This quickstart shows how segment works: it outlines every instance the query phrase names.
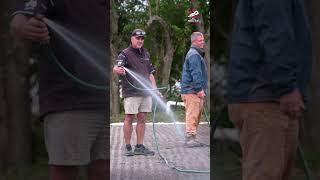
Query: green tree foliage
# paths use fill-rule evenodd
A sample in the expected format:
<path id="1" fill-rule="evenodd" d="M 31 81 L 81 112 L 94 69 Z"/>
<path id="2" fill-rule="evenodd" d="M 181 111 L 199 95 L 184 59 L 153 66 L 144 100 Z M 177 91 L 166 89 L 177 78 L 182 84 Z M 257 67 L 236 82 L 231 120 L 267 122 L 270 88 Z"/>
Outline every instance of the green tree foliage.
<path id="1" fill-rule="evenodd" d="M 170 74 L 170 84 L 174 83 L 174 79 L 180 79 L 185 55 L 190 45 L 190 36 L 192 32 L 196 30 L 196 26 L 189 23 L 188 18 L 189 9 L 193 7 L 192 1 L 186 0 L 165 0 L 160 1 L 152 0 L 148 1 L 144 0 L 127 0 L 125 1 L 119 1 L 115 2 L 116 9 L 119 16 L 118 25 L 118 32 L 119 40 L 122 41 L 118 50 L 119 51 L 129 45 L 131 31 L 136 28 L 144 28 L 147 33 L 147 37 L 145 41 L 145 46 L 149 51 L 153 64 L 159 69 L 162 65 L 165 52 L 165 46 L 164 31 L 160 23 L 156 22 L 147 28 L 147 23 L 149 19 L 149 4 L 150 2 L 152 15 L 156 15 L 161 17 L 166 22 L 170 29 L 170 36 L 172 40 L 172 44 L 174 51 L 172 67 Z M 209 0 L 199 0 L 200 9 L 196 9 L 203 15 L 206 31 L 209 27 L 210 23 L 209 4 Z"/>

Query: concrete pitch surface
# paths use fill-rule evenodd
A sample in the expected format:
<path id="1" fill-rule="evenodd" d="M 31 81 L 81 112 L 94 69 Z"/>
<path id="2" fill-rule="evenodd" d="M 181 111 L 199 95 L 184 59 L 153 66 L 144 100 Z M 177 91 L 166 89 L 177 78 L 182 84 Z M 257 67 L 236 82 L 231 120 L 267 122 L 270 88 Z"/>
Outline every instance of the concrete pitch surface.
<path id="1" fill-rule="evenodd" d="M 134 156 L 128 157 L 124 156 L 124 151 L 123 124 L 111 124 L 111 132 L 110 136 L 111 144 L 110 154 L 111 162 L 111 180 L 210 180 L 210 173 L 186 173 L 178 172 L 168 167 L 159 155 L 154 144 L 152 124 L 148 124 L 146 128 L 145 141 L 145 145 L 150 149 L 156 152 L 155 156 Z M 197 138 L 197 141 L 202 143 L 205 145 L 201 147 L 185 148 L 184 143 L 183 134 L 185 125 L 181 124 L 174 126 L 174 124 L 156 124 L 156 132 L 160 149 L 160 153 L 171 163 L 178 167 L 185 169 L 204 170 L 210 170 L 210 147 L 209 145 L 210 141 L 209 137 L 210 131 L 208 124 L 200 124 L 199 131 Z M 132 136 L 132 144 L 136 144 L 135 125 L 134 126 L 134 130 Z M 181 131 L 181 134 L 176 132 Z"/>

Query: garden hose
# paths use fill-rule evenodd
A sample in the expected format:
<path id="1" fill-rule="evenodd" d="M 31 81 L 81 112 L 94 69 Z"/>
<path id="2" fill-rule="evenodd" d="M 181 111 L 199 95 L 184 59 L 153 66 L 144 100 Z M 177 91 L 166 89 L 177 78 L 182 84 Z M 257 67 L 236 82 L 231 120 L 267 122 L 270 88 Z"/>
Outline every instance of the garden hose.
<path id="1" fill-rule="evenodd" d="M 153 121 L 153 134 L 154 144 L 156 147 L 158 153 L 160 157 L 165 163 L 168 167 L 177 171 L 177 172 L 192 173 L 210 173 L 210 170 L 203 170 L 187 169 L 181 168 L 169 163 L 168 161 L 160 152 L 159 144 L 157 138 L 156 133 L 155 120 L 155 116 L 157 108 L 157 102 L 154 107 L 153 114 L 152 123 Z M 134 88 L 140 90 L 151 90 L 149 89 L 139 88 L 135 86 L 125 77 L 126 81 Z M 164 87 L 160 88 L 150 89 L 153 90 L 162 89 L 166 89 L 166 87 Z M 204 112 L 207 120 L 209 123 L 208 116 L 208 115 Z"/>
<path id="2" fill-rule="evenodd" d="M 52 49 L 49 44 L 45 44 L 44 47 L 50 59 L 54 61 L 63 72 L 70 78 L 76 82 L 86 87 L 106 91 L 107 87 L 105 86 L 97 85 L 86 82 L 82 80 L 75 76 L 62 65 L 54 54 Z M 155 105 L 153 116 L 153 134 L 154 140 L 157 150 L 158 153 L 161 158 L 166 164 L 169 167 L 179 172 L 194 173 L 210 173 L 210 170 L 198 170 L 186 169 L 180 168 L 170 164 L 169 163 L 161 154 L 159 149 L 159 145 L 157 141 L 155 123 L 155 114 L 157 105 Z M 302 149 L 301 145 L 299 143 L 298 148 L 298 154 L 301 159 L 303 163 L 304 171 L 307 178 L 307 180 L 312 180 L 310 170 L 309 168 Z M 212 133 L 212 138 L 214 135 L 214 133 L 217 126 L 218 121 L 218 117 L 214 123 L 214 125 Z M 210 122 L 206 111 L 204 109 L 204 113 L 209 124 L 210 124 Z M 127 80 L 132 87 L 133 85 L 133 87 L 141 90 L 141 88 L 136 87 L 131 83 Z M 163 88 L 156 88 L 159 89 L 165 89 Z M 155 90 L 157 89 L 153 89 L 151 90 Z"/>
<path id="3" fill-rule="evenodd" d="M 63 73 L 76 82 L 86 87 L 106 91 L 108 87 L 104 86 L 101 86 L 89 83 L 82 80 L 75 76 L 62 65 L 54 54 L 52 49 L 49 44 L 45 44 L 44 47 L 46 52 L 51 60 L 56 63 Z M 153 119 L 153 132 L 154 142 L 157 149 L 157 151 L 162 160 L 166 163 L 167 166 L 179 172 L 190 173 L 210 173 L 210 170 L 201 170 L 189 169 L 185 169 L 178 167 L 174 166 L 174 165 L 169 163 L 165 157 L 160 153 L 159 145 L 157 140 L 155 124 L 155 115 L 157 104 L 156 104 L 154 108 Z M 126 78 L 126 79 L 131 86 L 137 89 L 142 90 L 154 90 L 165 89 L 166 87 L 151 89 L 145 89 L 139 88 L 135 86 Z M 208 119 L 206 112 L 205 113 L 206 119 Z"/>
<path id="4" fill-rule="evenodd" d="M 45 44 L 41 46 L 45 47 L 44 48 L 49 57 L 49 59 L 53 61 L 53 62 L 57 64 L 61 71 L 67 76 L 74 81 L 86 87 L 93 89 L 101 90 L 106 91 L 108 90 L 108 87 L 106 86 L 92 84 L 88 82 L 86 82 L 82 80 L 74 75 L 63 66 L 59 61 L 55 55 L 52 48 L 51 49 L 50 44 Z"/>
<path id="5" fill-rule="evenodd" d="M 130 82 L 127 77 L 127 75 L 124 75 L 125 80 L 129 83 L 129 85 L 136 89 L 144 91 L 149 91 L 158 90 L 167 89 L 167 87 L 153 88 L 141 88 L 137 87 Z"/>
<path id="6" fill-rule="evenodd" d="M 298 154 L 303 163 L 304 172 L 306 176 L 307 180 L 313 180 L 311 177 L 311 173 L 306 160 L 304 156 L 304 154 L 301 146 L 299 142 L 298 147 Z"/>
<path id="7" fill-rule="evenodd" d="M 153 114 L 153 119 L 152 117 L 153 125 L 153 133 L 154 143 L 156 147 L 158 153 L 160 157 L 165 163 L 168 167 L 173 169 L 179 172 L 190 173 L 210 173 L 210 170 L 203 170 L 187 169 L 181 168 L 169 163 L 167 159 L 160 153 L 159 143 L 158 143 L 156 134 L 155 119 L 155 115 L 157 107 L 157 102 L 154 107 Z"/>
<path id="8" fill-rule="evenodd" d="M 205 103 L 204 104 L 203 112 L 206 120 L 207 121 L 209 126 L 211 125 L 209 117 L 207 110 L 209 108 L 205 108 L 209 106 L 207 106 L 207 102 L 208 101 L 204 100 Z"/>
<path id="9" fill-rule="evenodd" d="M 154 107 L 153 114 L 152 123 L 153 121 L 153 134 L 154 144 L 156 147 L 158 153 L 160 157 L 165 163 L 168 167 L 175 170 L 179 172 L 190 173 L 210 173 L 210 170 L 203 170 L 187 169 L 181 168 L 169 163 L 168 161 L 160 152 L 159 144 L 157 138 L 156 133 L 155 120 L 155 116 L 157 108 L 157 102 Z M 130 85 L 134 88 L 141 90 L 150 90 L 148 89 L 138 88 L 131 83 L 130 82 L 126 77 L 126 79 Z M 161 87 L 163 88 L 156 88 L 159 89 L 166 89 L 166 87 Z M 205 113 L 206 117 L 208 116 Z M 153 89 L 151 90 L 155 90 L 157 89 Z M 208 119 L 207 117 L 206 119 Z"/>
<path id="10" fill-rule="evenodd" d="M 208 112 L 207 112 L 205 107 L 207 106 L 207 103 L 205 103 L 203 110 L 204 117 L 208 123 L 210 127 L 211 122 L 210 124 L 210 120 L 209 117 Z M 176 100 L 176 106 L 178 104 L 178 100 Z M 205 99 L 204 102 L 207 102 Z"/>

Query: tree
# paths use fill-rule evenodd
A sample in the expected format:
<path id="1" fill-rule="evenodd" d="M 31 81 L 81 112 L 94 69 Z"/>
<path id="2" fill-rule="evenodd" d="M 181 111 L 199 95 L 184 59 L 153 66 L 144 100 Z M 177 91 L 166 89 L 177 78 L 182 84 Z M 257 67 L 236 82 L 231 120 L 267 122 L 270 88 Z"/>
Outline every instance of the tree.
<path id="1" fill-rule="evenodd" d="M 130 39 L 130 34 L 133 29 L 138 28 L 142 28 L 146 30 L 147 34 L 145 41 L 145 46 L 149 51 L 153 65 L 155 65 L 157 71 L 155 75 L 157 82 L 159 86 L 166 86 L 174 83 L 174 80 L 182 78 L 181 77 L 182 68 L 185 56 L 190 46 L 190 34 L 197 29 L 187 21 L 188 11 L 191 5 L 189 0 L 172 0 L 168 1 L 152 0 L 125 0 L 127 1 L 114 0 L 114 11 L 116 11 L 117 16 L 112 15 L 112 26 L 116 26 L 118 28 L 113 27 L 112 35 L 114 40 L 111 43 L 113 48 L 112 52 L 116 54 L 128 46 Z M 209 13 L 208 0 L 201 0 L 200 3 L 199 8 L 203 10 L 205 24 L 202 27 L 207 34 L 209 40 Z M 112 96 L 117 97 L 116 94 L 118 90 L 114 84 L 112 88 Z M 112 104 L 113 107 L 118 107 L 120 104 Z M 115 78 L 112 83 L 117 83 Z M 117 111 L 112 111 L 113 115 Z M 115 55 L 112 58 L 114 62 Z M 208 58 L 207 62 L 211 62 Z"/>
<path id="2" fill-rule="evenodd" d="M 10 18 L 8 7 L 13 4 L 9 1 L 1 1 L 0 18 L 0 22 L 4 22 L 0 33 L 1 40 L 0 61 L 0 101 L 1 99 L 0 108 L 0 172 L 12 168 L 25 167 L 31 164 L 31 159 L 32 155 L 31 148 L 31 120 L 29 86 L 29 55 L 26 50 L 26 47 L 20 44 L 14 43 L 9 34 L 8 30 L 8 26 Z"/>
<path id="3" fill-rule="evenodd" d="M 112 20 L 111 23 L 111 29 L 110 47 L 111 51 L 110 68 L 110 107 L 111 119 L 115 120 L 119 118 L 120 109 L 119 111 L 119 98 L 118 83 L 119 79 L 112 71 L 112 70 L 114 63 L 113 63 L 117 56 L 117 49 L 119 45 L 118 36 L 118 20 L 119 18 L 117 13 L 115 4 L 114 0 L 111 0 L 110 3 L 111 3 L 110 8 L 112 9 L 110 12 L 110 16 Z"/>
<path id="4" fill-rule="evenodd" d="M 169 79 L 170 75 L 173 56 L 175 50 L 173 47 L 171 36 L 171 32 L 169 27 L 166 21 L 161 17 L 157 15 L 153 15 L 152 12 L 152 7 L 149 1 L 147 0 L 148 2 L 149 15 L 149 19 L 147 23 L 147 28 L 151 28 L 149 27 L 156 21 L 158 21 L 163 30 L 164 41 L 165 43 L 165 48 L 164 52 L 165 52 L 163 59 L 162 66 L 160 74 L 161 79 L 160 84 L 165 85 L 165 84 L 169 84 Z M 157 1 L 157 7 L 156 9 L 160 8 L 159 7 L 159 1 Z"/>

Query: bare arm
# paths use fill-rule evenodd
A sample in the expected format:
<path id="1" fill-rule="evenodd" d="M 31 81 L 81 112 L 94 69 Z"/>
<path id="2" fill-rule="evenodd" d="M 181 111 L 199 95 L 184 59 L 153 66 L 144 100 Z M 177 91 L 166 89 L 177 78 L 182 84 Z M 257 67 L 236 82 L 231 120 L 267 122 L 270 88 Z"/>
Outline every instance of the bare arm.
<path id="1" fill-rule="evenodd" d="M 152 73 L 151 75 L 150 73 L 149 78 L 152 84 L 152 86 L 155 90 L 157 87 L 156 82 L 154 77 Z"/>
<path id="2" fill-rule="evenodd" d="M 155 90 L 157 95 L 161 97 L 163 97 L 161 93 L 160 93 L 158 89 L 157 91 L 157 88 L 156 82 L 154 77 L 152 73 L 151 75 L 150 73 L 149 78 L 152 84 L 152 88 L 156 89 L 156 90 Z"/>

